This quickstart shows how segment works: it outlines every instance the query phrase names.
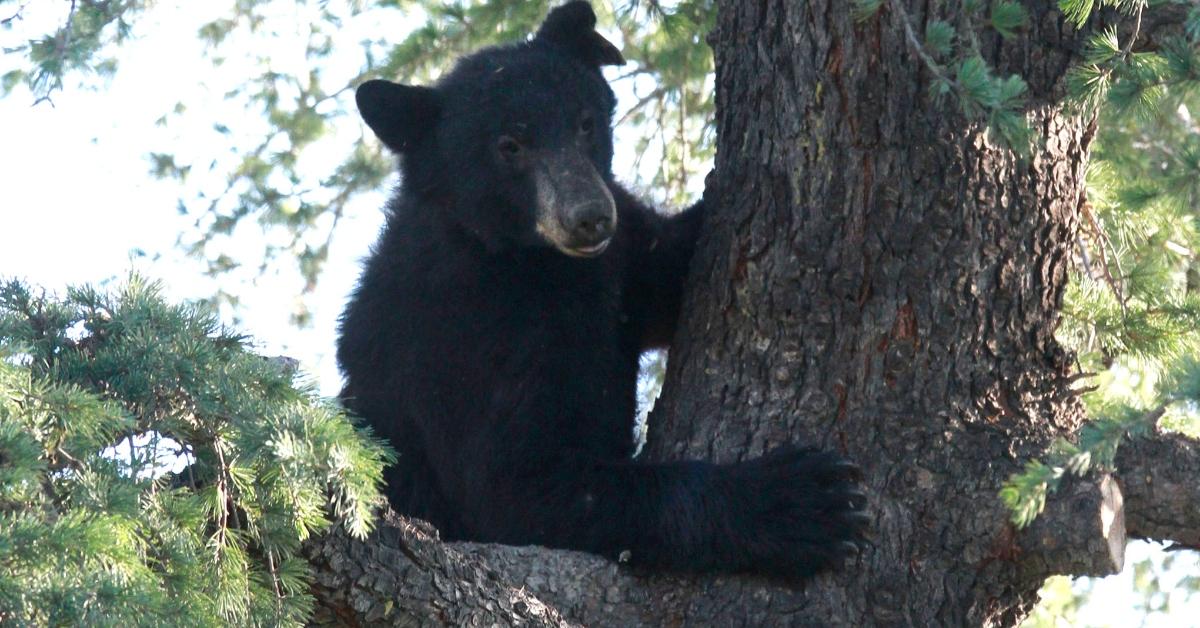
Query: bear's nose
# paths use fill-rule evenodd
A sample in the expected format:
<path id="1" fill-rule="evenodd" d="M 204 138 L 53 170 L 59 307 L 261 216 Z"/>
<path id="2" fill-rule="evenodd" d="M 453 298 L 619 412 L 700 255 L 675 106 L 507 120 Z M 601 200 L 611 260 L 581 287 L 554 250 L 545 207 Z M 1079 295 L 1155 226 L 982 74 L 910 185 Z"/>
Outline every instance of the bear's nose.
<path id="1" fill-rule="evenodd" d="M 597 244 L 611 237 L 613 232 L 613 226 L 612 205 L 603 203 L 590 203 L 582 207 L 577 208 L 568 214 L 567 228 L 573 240 L 580 245 L 588 246 Z"/>

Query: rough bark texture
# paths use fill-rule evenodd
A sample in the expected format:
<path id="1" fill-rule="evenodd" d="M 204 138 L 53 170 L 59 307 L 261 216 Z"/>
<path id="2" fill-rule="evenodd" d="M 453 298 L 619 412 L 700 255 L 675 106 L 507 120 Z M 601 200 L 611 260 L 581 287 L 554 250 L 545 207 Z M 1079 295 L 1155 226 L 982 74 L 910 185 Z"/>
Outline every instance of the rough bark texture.
<path id="1" fill-rule="evenodd" d="M 1029 117 L 1042 142 L 1025 163 L 989 141 L 981 127 L 927 99 L 929 75 L 905 39 L 905 15 L 917 34 L 931 18 L 959 21 L 956 3 L 942 15 L 934 2 L 886 3 L 878 17 L 856 24 L 845 1 L 720 0 L 717 31 L 711 35 L 717 65 L 718 159 L 705 194 L 714 210 L 693 265 L 689 297 L 645 455 L 654 459 L 702 458 L 724 462 L 755 456 L 775 445 L 792 442 L 835 448 L 864 465 L 876 519 L 875 548 L 845 570 L 794 588 L 748 577 L 644 576 L 583 553 L 439 542 L 421 527 L 395 518 L 366 543 L 332 535 L 309 546 L 318 568 L 322 621 L 365 624 L 694 625 L 1013 625 L 1027 612 L 1043 579 L 1052 573 L 1105 574 L 1120 569 L 1126 533 L 1198 545 L 1200 456 L 1194 442 L 1176 438 L 1142 441 L 1121 450 L 1117 478 L 1102 476 L 1067 483 L 1030 530 L 1015 531 L 996 495 L 1006 478 L 1055 438 L 1073 433 L 1085 416 L 1069 385 L 1071 360 L 1053 339 L 1079 216 L 1090 133 L 1086 121 L 1063 115 L 1054 106 L 1080 37 L 1047 2 L 1028 2 L 1030 27 L 1012 40 L 983 35 L 980 48 L 1000 71 L 1025 76 L 1033 94 Z"/>
<path id="2" fill-rule="evenodd" d="M 754 578 L 702 578 L 693 576 L 636 574 L 600 557 L 578 552 L 467 543 L 442 544 L 427 525 L 388 513 L 377 532 L 365 541 L 351 540 L 341 530 L 312 541 L 306 550 L 319 575 L 314 589 L 320 606 L 312 625 L 336 626 L 491 625 L 551 626 L 822 625 L 854 623 L 842 615 L 822 616 L 809 604 L 809 595 Z M 1111 552 L 1124 550 L 1119 515 L 1105 522 L 1106 509 L 1115 515 L 1121 511 L 1111 478 L 1073 481 L 1054 495 L 1040 519 L 1005 552 L 1010 559 L 1021 555 L 1039 571 L 1097 575 L 1111 572 L 1121 559 Z M 1200 450 L 1195 442 L 1178 436 L 1164 436 L 1162 441 L 1144 440 L 1129 445 L 1118 456 L 1118 474 L 1129 486 L 1131 525 L 1143 518 L 1156 522 L 1154 528 L 1131 528 L 1133 535 L 1188 543 L 1200 526 L 1200 500 L 1194 480 L 1200 472 Z M 893 623 L 912 624 L 918 618 L 907 618 Z M 843 577 L 834 586 L 852 586 Z"/>
<path id="3" fill-rule="evenodd" d="M 1200 551 L 1200 446 L 1196 441 L 1176 434 L 1136 440 L 1118 450 L 1116 462 L 1128 513 L 1126 524 L 1131 537 L 1173 541 Z"/>
<path id="4" fill-rule="evenodd" d="M 436 530 L 423 522 L 401 518 L 388 511 L 377 529 L 366 542 L 356 541 L 339 529 L 309 543 L 304 550 L 317 575 L 312 589 L 318 600 L 318 608 L 311 625 L 345 626 L 350 625 L 435 625 L 458 626 L 499 625 L 570 626 L 554 608 L 548 607 L 530 593 L 511 584 L 512 580 L 501 580 L 485 563 L 467 558 L 450 546 L 438 541 Z"/>
<path id="5" fill-rule="evenodd" d="M 1024 37 L 981 42 L 993 64 L 1026 77 L 1035 96 L 1028 118 L 1045 142 L 1026 163 L 988 141 L 982 129 L 926 98 L 929 76 L 905 39 L 904 15 L 887 8 L 869 22 L 857 23 L 839 2 L 730 2 L 722 3 L 714 43 L 718 72 L 718 160 L 708 193 L 719 208 L 700 248 L 681 346 L 671 357 L 662 412 L 651 419 L 651 454 L 664 457 L 701 456 L 727 460 L 753 456 L 778 443 L 797 441 L 838 449 L 865 465 L 877 520 L 877 548 L 849 578 L 819 580 L 803 592 L 807 617 L 850 624 L 969 625 L 1012 622 L 1032 604 L 1045 571 L 1023 562 L 997 491 L 1027 456 L 1036 455 L 1052 438 L 1072 432 L 1083 418 L 1081 406 L 1065 385 L 1071 362 L 1053 338 L 1076 228 L 1087 150 L 1086 122 L 1059 114 L 1050 103 L 1070 62 L 1076 34 L 1047 3 L 1031 3 L 1031 27 Z M 957 16 L 925 14 L 923 3 L 911 2 L 906 14 L 919 34 L 928 19 L 958 20 Z"/>

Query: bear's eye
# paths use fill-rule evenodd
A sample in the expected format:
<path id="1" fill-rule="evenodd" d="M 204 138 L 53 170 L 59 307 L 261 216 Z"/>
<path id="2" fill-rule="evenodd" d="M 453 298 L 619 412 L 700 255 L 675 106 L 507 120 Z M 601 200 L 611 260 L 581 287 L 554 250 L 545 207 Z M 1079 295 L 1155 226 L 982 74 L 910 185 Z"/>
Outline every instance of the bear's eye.
<path id="1" fill-rule="evenodd" d="M 517 140 L 510 136 L 504 135 L 497 140 L 496 149 L 501 158 L 511 162 L 519 158 L 523 152 L 523 147 Z"/>
<path id="2" fill-rule="evenodd" d="M 579 122 L 579 130 L 582 135 L 590 135 L 594 128 L 594 117 L 589 113 L 584 113 Z"/>

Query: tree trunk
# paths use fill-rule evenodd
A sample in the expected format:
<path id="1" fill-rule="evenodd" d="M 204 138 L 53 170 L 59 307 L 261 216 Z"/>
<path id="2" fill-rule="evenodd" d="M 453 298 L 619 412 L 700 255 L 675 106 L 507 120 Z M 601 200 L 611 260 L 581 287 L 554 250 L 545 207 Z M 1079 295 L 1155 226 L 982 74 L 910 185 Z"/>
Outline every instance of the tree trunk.
<path id="1" fill-rule="evenodd" d="M 1070 386 L 1072 359 L 1053 339 L 1079 219 L 1090 136 L 1089 121 L 1062 113 L 1056 103 L 1081 37 L 1048 2 L 1028 2 L 1029 27 L 1011 40 L 981 33 L 981 49 L 998 71 L 1025 76 L 1032 95 L 1028 116 L 1040 142 L 1025 161 L 991 141 L 982 127 L 927 97 L 930 77 L 906 36 L 934 18 L 959 22 L 959 7 L 937 9 L 943 3 L 888 2 L 875 18 L 856 23 L 845 1 L 720 0 L 717 30 L 711 35 L 717 67 L 718 157 L 705 194 L 713 209 L 694 261 L 684 318 L 670 360 L 663 395 L 652 417 L 646 457 L 741 460 L 783 443 L 814 444 L 838 450 L 864 466 L 875 523 L 875 547 L 842 571 L 796 587 L 749 577 L 642 576 L 587 554 L 440 542 L 427 532 L 397 521 L 366 544 L 331 535 L 309 547 L 319 570 L 317 590 L 327 621 L 393 624 L 530 623 L 540 625 L 1014 625 L 1031 608 L 1043 578 L 1056 573 L 1100 575 L 1120 570 L 1126 533 L 1195 542 L 1200 516 L 1194 478 L 1200 456 L 1191 440 L 1144 443 L 1119 459 L 1121 480 L 1136 487 L 1124 501 L 1118 480 L 1103 475 L 1071 483 L 1057 494 L 1033 528 L 1017 532 L 996 495 L 1006 479 L 1057 437 L 1071 434 L 1086 417 Z M 1155 451 L 1169 459 L 1150 462 L 1136 452 Z"/>
<path id="2" fill-rule="evenodd" d="M 683 341 L 669 364 L 664 411 L 651 419 L 651 455 L 742 459 L 792 440 L 838 449 L 865 467 L 877 521 L 877 547 L 844 577 L 827 578 L 801 592 L 779 592 L 806 608 L 804 615 L 859 624 L 955 625 L 1011 623 L 1029 607 L 1046 572 L 1015 560 L 1014 531 L 996 494 L 1008 476 L 1083 419 L 1082 406 L 1067 386 L 1071 361 L 1053 338 L 1076 233 L 1087 155 L 1086 121 L 1061 114 L 1053 103 L 1058 80 L 1070 64 L 1074 32 L 1046 2 L 1033 10 L 1029 32 L 1011 40 L 980 42 L 1000 70 L 1019 72 L 1032 86 L 1031 123 L 1045 143 L 1026 162 L 988 140 L 984 129 L 928 99 L 929 74 L 906 40 L 905 15 L 887 7 L 871 21 L 857 24 L 841 2 L 724 2 L 713 43 L 718 69 L 718 157 L 709 197 L 719 209 L 698 255 Z M 954 15 L 928 15 L 914 2 L 907 16 L 918 33 L 929 18 L 955 20 Z"/>

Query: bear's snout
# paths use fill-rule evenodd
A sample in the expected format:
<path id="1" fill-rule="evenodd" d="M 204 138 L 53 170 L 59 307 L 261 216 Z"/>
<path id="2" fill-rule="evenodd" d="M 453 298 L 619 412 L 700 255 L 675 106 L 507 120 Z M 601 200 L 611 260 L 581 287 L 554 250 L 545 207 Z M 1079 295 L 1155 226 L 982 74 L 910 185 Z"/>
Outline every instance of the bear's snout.
<path id="1" fill-rule="evenodd" d="M 576 150 L 561 150 L 545 155 L 534 170 L 538 206 L 537 231 L 546 241 L 565 254 L 577 257 L 593 257 L 604 251 L 616 230 L 618 220 L 615 202 L 610 191 L 592 163 Z"/>
<path id="2" fill-rule="evenodd" d="M 578 243 L 575 248 L 594 247 L 605 243 L 614 233 L 614 226 L 615 209 L 611 203 L 604 203 L 597 201 L 573 208 L 566 212 L 564 223 L 573 243 Z"/>

